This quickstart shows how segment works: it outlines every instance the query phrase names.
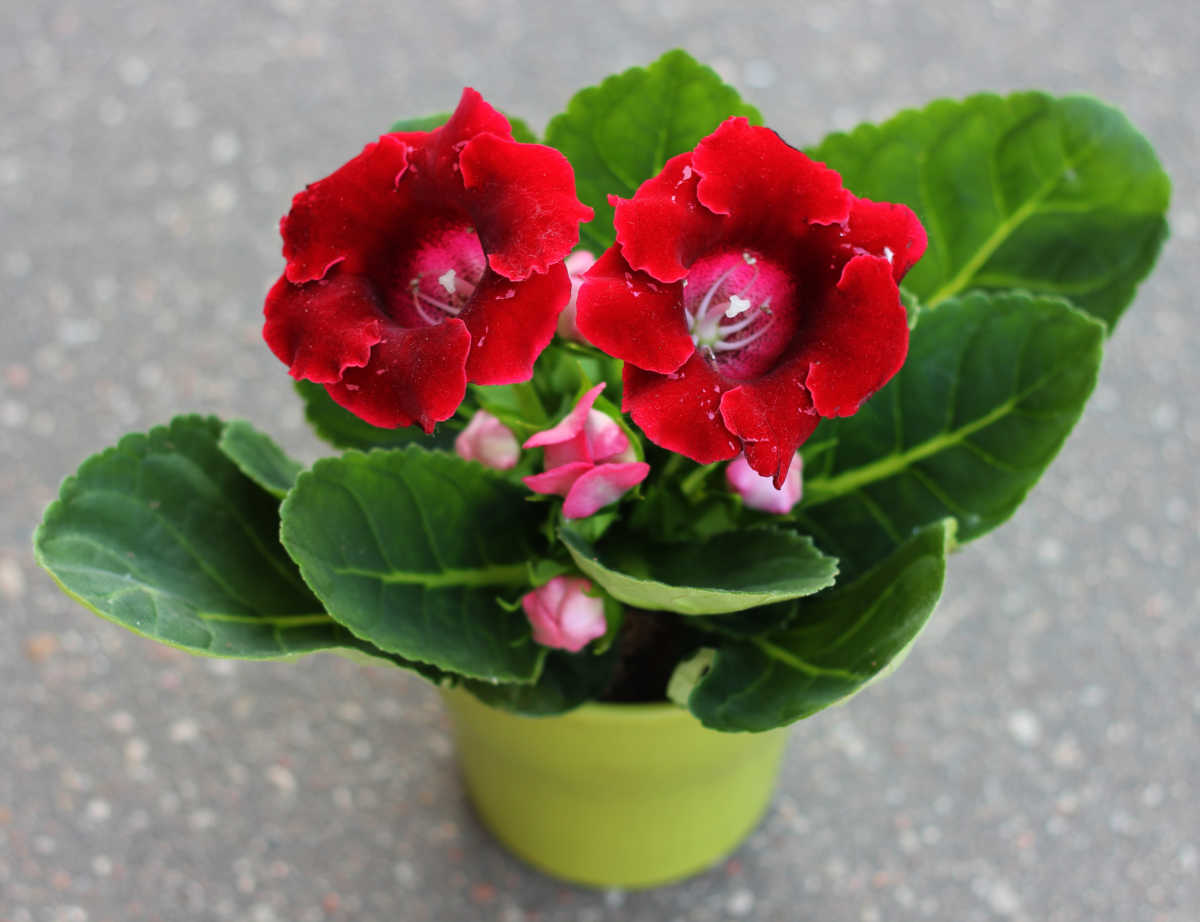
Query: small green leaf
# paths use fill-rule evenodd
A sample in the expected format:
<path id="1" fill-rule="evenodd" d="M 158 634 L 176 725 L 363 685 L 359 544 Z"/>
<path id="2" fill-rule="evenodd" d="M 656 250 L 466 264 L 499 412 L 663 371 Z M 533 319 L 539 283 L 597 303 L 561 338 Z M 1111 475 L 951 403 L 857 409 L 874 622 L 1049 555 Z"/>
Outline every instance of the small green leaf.
<path id="1" fill-rule="evenodd" d="M 837 571 L 837 559 L 822 554 L 808 538 L 786 532 L 764 529 L 720 534 L 703 541 L 675 544 L 642 542 L 626 534 L 608 537 L 596 548 L 566 527 L 559 534 L 578 567 L 618 600 L 641 609 L 693 615 L 710 615 L 734 612 L 808 595 L 833 584 Z"/>
<path id="2" fill-rule="evenodd" d="M 184 416 L 144 434 L 129 434 L 116 445 L 88 459 L 62 486 L 59 499 L 49 506 L 34 539 L 36 558 L 68 594 L 98 614 L 144 636 L 197 654 L 250 659 L 281 659 L 324 650 L 354 650 L 379 658 L 384 654 L 357 639 L 328 616 L 278 542 L 278 500 L 247 477 L 217 446 L 225 427 L 218 419 Z"/>
<path id="3" fill-rule="evenodd" d="M 577 188 L 580 199 L 596 211 L 595 219 L 581 229 L 582 242 L 600 251 L 613 244 L 613 210 L 606 197 L 611 193 L 628 199 L 644 181 L 657 174 L 670 157 L 690 150 L 730 116 L 746 116 L 753 124 L 761 124 L 761 115 L 713 72 L 681 50 L 673 50 L 645 68 L 635 67 L 579 92 L 570 101 L 565 111 L 551 120 L 546 131 L 546 142 L 565 153 L 575 170 Z"/>
<path id="4" fill-rule="evenodd" d="M 797 602 L 798 614 L 790 628 L 741 641 L 726 640 L 716 643 L 716 655 L 709 670 L 698 680 L 687 702 L 691 710 L 706 726 L 723 731 L 763 731 L 802 719 L 860 690 L 910 646 L 932 612 L 941 593 L 947 548 L 953 525 L 949 520 L 924 527 L 872 570 L 854 582 L 821 595 Z"/>
<path id="5" fill-rule="evenodd" d="M 842 560 L 843 575 L 855 574 L 874 564 L 917 528 L 949 516 L 958 519 L 958 541 L 971 541 L 1005 521 L 1016 509 L 1058 451 L 1080 415 L 1097 379 L 1105 332 L 1102 324 L 1058 299 L 978 292 L 922 313 L 911 338 L 908 358 L 901 371 L 852 418 L 823 421 L 815 438 L 836 437 L 836 446 L 805 463 L 804 496 L 796 512 L 796 526 Z"/>
<path id="6" fill-rule="evenodd" d="M 398 121 L 391 126 L 390 132 L 407 132 L 430 131 L 443 125 L 450 117 L 451 113 L 442 112 L 437 114 Z M 521 119 L 505 114 L 510 124 L 514 140 L 523 143 L 539 143 L 536 135 L 531 131 L 526 122 Z"/>
<path id="7" fill-rule="evenodd" d="M 958 294 L 974 289 L 1024 289 L 1033 293 L 1066 297 L 1112 327 L 1154 262 L 1165 236 L 1170 184 L 1150 145 L 1119 111 L 1088 97 L 1052 98 L 1040 93 L 1019 93 L 1006 97 L 979 95 L 960 101 L 941 100 L 923 109 L 906 111 L 880 126 L 862 125 L 849 134 L 834 134 L 810 151 L 813 156 L 840 172 L 848 189 L 869 199 L 907 203 L 917 212 L 929 235 L 929 249 L 903 283 L 927 307 L 935 307 Z"/>
<path id="8" fill-rule="evenodd" d="M 246 421 L 235 420 L 225 424 L 218 443 L 219 449 L 248 477 L 264 489 L 281 499 L 291 487 L 303 466 L 286 455 L 280 447 L 268 436 Z"/>
<path id="9" fill-rule="evenodd" d="M 455 433 L 449 424 L 441 424 L 432 435 L 427 435 L 417 426 L 394 429 L 376 427 L 367 423 L 334 402 L 324 387 L 306 380 L 296 380 L 293 386 L 304 401 L 306 418 L 318 436 L 338 448 L 368 450 L 372 448 L 396 448 L 414 444 L 430 448 L 447 449 L 451 447 Z"/>
<path id="10" fill-rule="evenodd" d="M 339 458 L 323 459 L 301 475 L 281 508 L 283 543 L 330 614 L 357 635 L 380 649 L 466 677 L 507 682 L 532 682 L 538 677 L 545 650 L 534 643 L 524 614 L 497 605 L 496 596 L 515 597 L 527 588 L 544 507 L 527 502 L 528 491 L 476 463 L 412 446 L 405 450 L 347 454 Z"/>

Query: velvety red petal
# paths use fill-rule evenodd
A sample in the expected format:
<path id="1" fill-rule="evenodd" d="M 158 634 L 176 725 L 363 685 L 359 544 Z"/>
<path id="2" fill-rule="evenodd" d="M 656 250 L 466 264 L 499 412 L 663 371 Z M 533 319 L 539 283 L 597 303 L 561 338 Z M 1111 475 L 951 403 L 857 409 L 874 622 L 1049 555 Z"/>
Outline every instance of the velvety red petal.
<path id="1" fill-rule="evenodd" d="M 533 364 L 554 336 L 559 313 L 570 298 L 571 286 L 565 265 L 557 263 L 544 274 L 536 274 L 521 282 L 514 282 L 492 272 L 485 273 L 475 294 L 460 317 L 470 331 L 471 349 L 467 366 L 468 380 L 481 384 L 504 384 L 529 380 L 532 376 Z"/>
<path id="2" fill-rule="evenodd" d="M 511 139 L 511 127 L 506 117 L 484 100 L 477 90 L 465 86 L 456 108 L 446 123 L 430 134 L 436 135 L 436 144 L 447 151 L 453 151 L 455 156 L 463 143 L 483 133 L 489 133 Z"/>
<path id="3" fill-rule="evenodd" d="M 327 390 L 336 402 L 372 425 L 389 428 L 419 424 L 427 433 L 432 431 L 436 423 L 452 416 L 464 398 L 467 383 L 465 367 L 472 337 L 460 319 L 449 319 L 435 326 L 407 330 L 394 324 L 385 324 L 382 338 L 372 351 L 366 367 L 347 369 L 340 382 L 327 385 Z"/>
<path id="4" fill-rule="evenodd" d="M 729 459 L 737 455 L 741 446 L 723 424 L 720 413 L 721 394 L 732 384 L 715 373 L 699 355 L 694 355 L 685 365 L 671 374 L 656 374 L 643 371 L 628 363 L 623 368 L 624 393 L 622 409 L 629 413 L 650 440 L 659 446 L 686 456 L 703 464 Z"/>
<path id="5" fill-rule="evenodd" d="M 714 133 L 699 142 L 692 157 L 692 165 L 700 177 L 696 192 L 698 201 L 713 213 L 731 216 L 728 233 L 761 237 L 802 233 L 808 224 L 826 224 L 844 221 L 849 214 L 851 195 L 843 188 L 840 176 L 836 172 L 786 144 L 776 133 L 767 128 L 752 126 L 743 116 L 727 119 Z"/>
<path id="6" fill-rule="evenodd" d="M 914 212 L 904 204 L 871 201 L 866 199 L 854 199 L 846 228 L 846 241 L 857 250 L 884 257 L 891 263 L 893 279 L 898 283 L 925 252 L 927 241 L 925 230 Z"/>
<path id="7" fill-rule="evenodd" d="M 282 276 L 268 293 L 265 304 L 264 338 L 274 354 L 287 365 L 292 376 L 326 384 L 338 381 L 347 368 L 366 366 L 373 346 L 380 341 L 383 322 L 379 302 L 373 286 L 363 278 L 338 274 L 331 278 L 295 285 Z"/>
<path id="8" fill-rule="evenodd" d="M 476 136 L 463 147 L 459 162 L 465 190 L 464 204 L 494 271 L 511 280 L 522 280 L 534 273 L 542 273 L 565 258 L 579 241 L 579 223 L 592 219 L 593 210 L 577 200 L 573 170 L 564 155 L 551 147 L 520 143 L 487 133 Z"/>
<path id="9" fill-rule="evenodd" d="M 776 489 L 782 488 L 797 449 L 812 433 L 819 421 L 803 382 L 804 368 L 794 363 L 766 377 L 730 390 L 721 397 L 720 412 L 726 426 L 741 439 L 747 463 L 758 474 L 771 478 Z"/>
<path id="10" fill-rule="evenodd" d="M 816 412 L 823 417 L 849 416 L 854 414 L 862 402 L 886 383 L 901 368 L 907 353 L 909 334 L 906 316 L 892 272 L 893 266 L 881 257 L 860 254 L 848 262 L 836 287 L 813 312 L 799 333 L 800 349 L 788 364 L 793 367 L 809 367 L 803 383 L 811 395 Z"/>
<path id="11" fill-rule="evenodd" d="M 619 246 L 614 246 L 605 252 L 586 274 L 577 299 L 576 323 L 582 335 L 600 350 L 646 370 L 665 374 L 675 371 L 691 357 L 695 350 L 684 316 L 681 285 L 659 283 L 646 273 L 633 270 L 622 257 Z"/>
<path id="12" fill-rule="evenodd" d="M 688 267 L 722 237 L 724 222 L 697 199 L 698 174 L 692 165 L 693 154 L 689 152 L 670 158 L 659 174 L 644 182 L 631 200 L 622 200 L 612 196 L 609 201 L 615 206 L 614 226 L 621 251 L 629 265 L 665 282 L 679 281 L 686 276 Z"/>
<path id="13" fill-rule="evenodd" d="M 363 152 L 327 177 L 309 185 L 294 197 L 289 214 L 281 220 L 280 229 L 284 240 L 283 255 L 287 261 L 286 276 L 291 282 L 300 283 L 323 278 L 333 265 L 341 263 L 343 273 L 360 274 L 376 254 L 376 249 L 389 244 L 389 236 L 407 202 L 407 196 L 397 193 L 397 183 L 408 168 L 408 146 L 395 135 L 386 135 L 364 148 Z"/>
<path id="14" fill-rule="evenodd" d="M 416 190 L 427 199 L 434 195 L 441 199 L 441 204 L 451 203 L 457 208 L 462 205 L 463 186 L 459 163 L 459 156 L 465 144 L 480 133 L 487 132 L 510 140 L 512 136 L 510 124 L 506 118 L 483 99 L 477 91 L 469 87 L 464 89 L 456 108 L 445 124 L 427 132 L 397 132 L 390 135 L 410 145 L 411 174 L 420 177 L 424 188 Z"/>

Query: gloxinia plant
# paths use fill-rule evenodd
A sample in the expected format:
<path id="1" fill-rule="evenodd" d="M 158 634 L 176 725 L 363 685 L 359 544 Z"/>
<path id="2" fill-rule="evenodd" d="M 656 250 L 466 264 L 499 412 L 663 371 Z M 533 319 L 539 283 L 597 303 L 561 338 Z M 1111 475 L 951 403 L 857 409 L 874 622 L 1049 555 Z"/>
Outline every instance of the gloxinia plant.
<path id="1" fill-rule="evenodd" d="M 713 729 L 762 730 L 794 722 L 854 693 L 899 661 L 930 615 L 942 588 L 946 554 L 1007 520 L 1063 444 L 1096 382 L 1104 341 L 1151 267 L 1165 236 L 1169 183 L 1146 140 L 1115 110 L 1093 99 L 1025 93 L 940 102 L 797 149 L 713 73 L 678 50 L 577 93 L 540 138 L 467 88 L 453 113 L 403 122 L 296 196 L 282 223 L 284 270 L 266 298 L 264 339 L 291 374 L 316 432 L 343 452 L 304 469 L 250 423 L 186 415 L 87 459 L 47 511 L 35 540 L 39 562 L 80 602 L 135 631 L 198 654 L 270 660 L 329 650 L 414 671 L 443 686 L 461 685 L 489 704 L 533 715 L 561 712 L 586 701 L 677 700 Z"/>

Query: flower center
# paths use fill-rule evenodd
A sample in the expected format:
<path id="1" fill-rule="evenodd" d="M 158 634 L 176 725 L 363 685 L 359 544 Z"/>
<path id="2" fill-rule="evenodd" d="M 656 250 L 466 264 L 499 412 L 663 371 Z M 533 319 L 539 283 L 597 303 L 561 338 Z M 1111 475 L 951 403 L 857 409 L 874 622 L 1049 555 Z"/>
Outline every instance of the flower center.
<path id="1" fill-rule="evenodd" d="M 389 313 L 401 324 L 412 327 L 434 326 L 451 317 L 459 316 L 473 297 L 486 268 L 486 258 L 474 228 L 460 225 L 436 230 L 422 241 L 412 258 L 400 267 L 389 294 Z"/>
<path id="2" fill-rule="evenodd" d="M 784 271 L 751 251 L 727 252 L 696 261 L 684 282 L 684 309 L 688 330 L 695 345 L 723 375 L 734 379 L 744 379 L 762 374 L 772 366 L 791 340 L 797 324 L 793 283 Z"/>

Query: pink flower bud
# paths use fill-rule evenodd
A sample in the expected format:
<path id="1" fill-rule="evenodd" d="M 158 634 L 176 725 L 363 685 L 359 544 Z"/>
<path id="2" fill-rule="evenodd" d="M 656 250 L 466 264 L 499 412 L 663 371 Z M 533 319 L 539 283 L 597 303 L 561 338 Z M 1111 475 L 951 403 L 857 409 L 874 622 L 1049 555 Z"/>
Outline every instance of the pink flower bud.
<path id="1" fill-rule="evenodd" d="M 802 457 L 796 453 L 780 490 L 774 487 L 772 477 L 760 475 L 751 469 L 744 455 L 740 455 L 726 467 L 726 476 L 729 487 L 741 496 L 745 505 L 756 510 L 777 514 L 785 514 L 791 511 L 802 496 Z"/>
<path id="2" fill-rule="evenodd" d="M 635 461 L 632 446 L 618 422 L 591 407 L 606 384 L 601 383 L 588 391 L 566 417 L 554 427 L 531 436 L 524 444 L 525 448 L 542 447 L 544 452 L 544 473 L 523 477 L 523 482 L 535 493 L 565 496 L 563 511 L 566 518 L 583 518 L 614 502 L 630 488 L 645 479 L 649 472 L 649 465 Z"/>
<path id="3" fill-rule="evenodd" d="M 571 284 L 571 294 L 569 302 L 559 315 L 557 330 L 559 336 L 565 339 L 586 344 L 576 325 L 577 296 L 582 285 L 584 273 L 595 263 L 596 258 L 590 251 L 580 250 L 570 254 L 566 259 L 564 264 L 568 272 Z"/>
<path id="4" fill-rule="evenodd" d="M 645 479 L 649 472 L 649 465 L 643 462 L 605 463 L 596 465 L 576 478 L 566 495 L 563 507 L 563 516 L 568 519 L 586 518 L 619 499 L 630 489 Z"/>
<path id="5" fill-rule="evenodd" d="M 455 440 L 455 451 L 461 458 L 477 461 L 488 467 L 501 470 L 512 468 L 518 461 L 519 447 L 514 434 L 494 416 L 486 411 L 478 410 Z"/>
<path id="6" fill-rule="evenodd" d="M 585 595 L 591 588 L 591 583 L 584 578 L 557 576 L 545 584 L 522 597 L 521 604 L 531 625 L 535 642 L 548 647 L 578 652 L 590 641 L 603 635 L 607 629 L 602 599 Z"/>

